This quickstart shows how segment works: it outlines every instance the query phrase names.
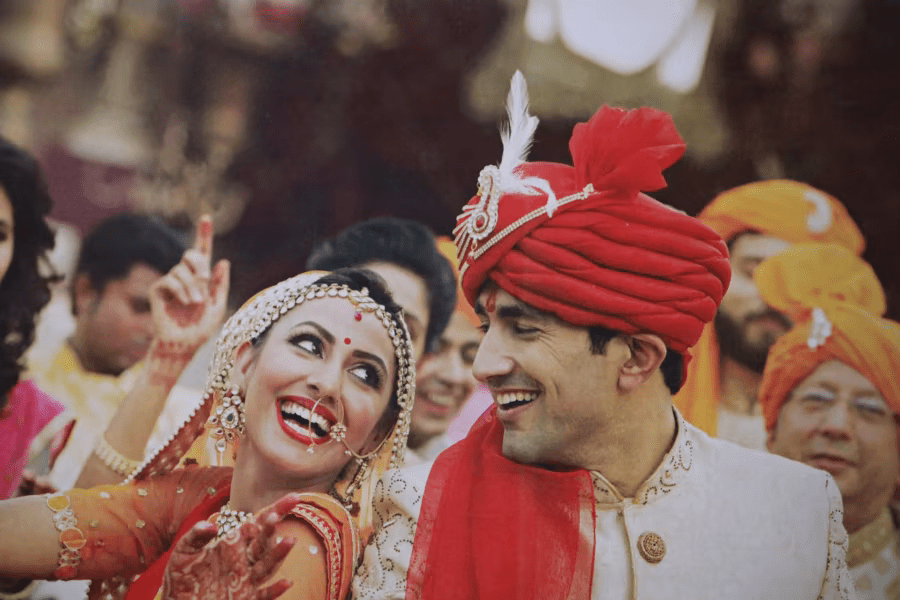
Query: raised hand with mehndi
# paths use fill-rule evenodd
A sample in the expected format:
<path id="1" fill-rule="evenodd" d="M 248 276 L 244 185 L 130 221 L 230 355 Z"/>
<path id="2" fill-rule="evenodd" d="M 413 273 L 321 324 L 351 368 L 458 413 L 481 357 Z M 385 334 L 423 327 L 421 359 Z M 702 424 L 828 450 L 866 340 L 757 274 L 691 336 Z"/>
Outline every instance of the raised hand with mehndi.
<path id="1" fill-rule="evenodd" d="M 206 521 L 197 524 L 177 543 L 165 572 L 163 583 L 162 600 L 216 600 L 222 598 L 237 600 L 272 600 L 282 595 L 291 585 L 290 579 L 281 579 L 265 587 L 265 583 L 273 576 L 295 544 L 296 539 L 276 535 L 276 525 L 289 515 L 301 498 L 298 494 L 289 494 L 246 522 L 233 521 L 235 527 L 225 532 L 222 525 Z"/>

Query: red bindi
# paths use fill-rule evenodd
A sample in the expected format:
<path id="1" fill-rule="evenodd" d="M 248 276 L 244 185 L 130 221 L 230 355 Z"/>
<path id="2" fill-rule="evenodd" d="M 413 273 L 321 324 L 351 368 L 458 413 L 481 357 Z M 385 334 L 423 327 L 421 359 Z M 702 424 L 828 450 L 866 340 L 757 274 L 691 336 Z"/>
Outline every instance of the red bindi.
<path id="1" fill-rule="evenodd" d="M 496 300 L 497 290 L 495 289 L 489 292 L 486 300 L 485 307 L 488 313 L 493 313 L 496 309 Z"/>
<path id="2" fill-rule="evenodd" d="M 348 336 L 347 338 L 344 338 L 344 342 L 346 345 L 350 345 L 351 344 L 351 340 Z"/>
<path id="3" fill-rule="evenodd" d="M 355 320 L 357 321 L 361 321 L 362 317 L 362 315 L 360 311 L 357 311 L 355 314 Z"/>

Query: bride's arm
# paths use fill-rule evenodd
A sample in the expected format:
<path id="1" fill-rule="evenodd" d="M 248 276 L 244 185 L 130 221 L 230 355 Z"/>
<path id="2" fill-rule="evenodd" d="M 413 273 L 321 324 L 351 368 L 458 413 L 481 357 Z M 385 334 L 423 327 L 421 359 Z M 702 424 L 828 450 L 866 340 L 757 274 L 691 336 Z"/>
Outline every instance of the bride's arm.
<path id="1" fill-rule="evenodd" d="M 0 501 L 0 539 L 4 540 L 0 545 L 0 577 L 12 579 L 31 577 L 45 579 L 51 576 L 58 567 L 57 563 L 60 549 L 59 533 L 49 515 L 46 496 L 29 496 Z"/>
<path id="2" fill-rule="evenodd" d="M 23 497 L 0 502 L 0 577 L 9 579 L 29 577 L 43 579 L 104 579 L 116 576 L 130 576 L 141 572 L 170 547 L 175 533 L 187 514 L 202 501 L 222 491 L 230 481 L 230 469 L 214 468 L 174 471 L 168 475 L 126 485 L 103 486 L 89 490 L 75 490 L 49 495 Z"/>
<path id="3" fill-rule="evenodd" d="M 165 572 L 162 600 L 215 600 L 226 597 L 236 600 L 329 600 L 346 598 L 355 563 L 357 541 L 348 514 L 329 499 L 321 500 L 321 494 L 290 494 L 259 513 L 254 520 L 217 540 L 214 526 L 201 522 L 178 542 Z"/>

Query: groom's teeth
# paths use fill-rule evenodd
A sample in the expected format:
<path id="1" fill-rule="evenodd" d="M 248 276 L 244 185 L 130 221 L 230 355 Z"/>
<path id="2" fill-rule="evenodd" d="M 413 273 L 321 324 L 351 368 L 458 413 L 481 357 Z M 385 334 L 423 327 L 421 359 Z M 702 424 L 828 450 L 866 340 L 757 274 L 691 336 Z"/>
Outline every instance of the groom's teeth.
<path id="1" fill-rule="evenodd" d="M 539 394 L 535 392 L 509 392 L 496 395 L 497 402 L 501 407 L 515 402 L 530 402 L 536 399 Z"/>

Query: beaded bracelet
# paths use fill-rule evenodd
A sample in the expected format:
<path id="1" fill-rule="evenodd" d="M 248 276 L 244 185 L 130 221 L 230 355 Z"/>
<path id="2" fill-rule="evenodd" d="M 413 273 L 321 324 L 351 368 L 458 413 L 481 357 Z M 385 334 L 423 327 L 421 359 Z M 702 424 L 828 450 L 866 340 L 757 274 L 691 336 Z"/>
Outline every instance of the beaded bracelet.
<path id="1" fill-rule="evenodd" d="M 98 439 L 97 443 L 94 448 L 94 454 L 109 468 L 123 477 L 127 477 L 142 464 L 141 462 L 129 459 L 118 452 L 108 443 L 102 434 Z"/>
<path id="2" fill-rule="evenodd" d="M 77 519 L 71 507 L 69 498 L 63 492 L 47 496 L 47 505 L 53 512 L 52 518 L 56 529 L 60 532 L 59 541 L 62 548 L 59 554 L 58 567 L 53 573 L 54 577 L 61 580 L 70 579 L 76 575 L 77 567 L 81 560 L 80 550 L 86 543 L 86 539 L 83 533 L 78 527 Z"/>

